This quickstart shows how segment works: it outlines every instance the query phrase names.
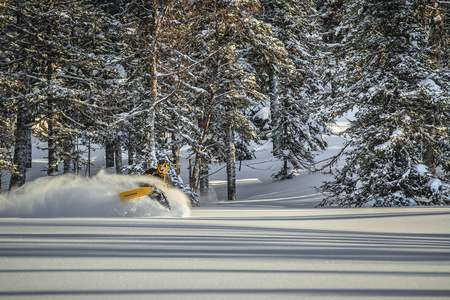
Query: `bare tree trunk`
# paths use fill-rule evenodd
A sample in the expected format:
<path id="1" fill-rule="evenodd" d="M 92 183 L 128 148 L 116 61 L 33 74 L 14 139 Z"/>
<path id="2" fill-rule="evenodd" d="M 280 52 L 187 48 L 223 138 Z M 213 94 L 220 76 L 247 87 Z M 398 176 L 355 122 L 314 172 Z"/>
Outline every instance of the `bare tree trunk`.
<path id="1" fill-rule="evenodd" d="M 425 145 L 422 156 L 423 156 L 423 163 L 427 166 L 429 171 L 433 174 L 436 174 L 436 163 L 435 154 L 431 147 L 432 146 Z"/>
<path id="2" fill-rule="evenodd" d="M 87 168 L 87 177 L 91 177 L 91 142 L 89 137 L 88 140 L 88 147 L 87 145 L 88 151 Z"/>
<path id="3" fill-rule="evenodd" d="M 194 192 L 198 192 L 199 184 L 200 186 L 201 175 L 203 167 L 208 168 L 208 165 L 203 165 L 207 162 L 203 162 L 204 158 L 202 158 L 201 151 L 201 147 L 204 147 L 207 137 L 209 133 L 210 123 L 212 116 L 212 111 L 211 107 L 215 101 L 215 87 L 216 69 L 214 69 L 214 78 L 212 82 L 209 87 L 210 91 L 209 103 L 206 103 L 206 98 L 204 104 L 202 113 L 202 117 L 198 120 L 199 126 L 202 130 L 202 138 L 199 143 L 200 147 L 197 149 L 195 163 L 194 168 L 192 172 L 192 177 L 190 177 L 190 187 Z M 200 173 L 200 176 L 197 175 Z"/>
<path id="4" fill-rule="evenodd" d="M 202 162 L 200 170 L 200 176 L 199 180 L 200 184 L 200 198 L 202 199 L 206 199 L 208 198 L 209 190 L 209 166 L 207 162 Z"/>
<path id="5" fill-rule="evenodd" d="M 47 175 L 49 176 L 53 176 L 57 175 L 58 167 L 58 163 L 56 153 L 56 143 L 57 145 L 55 138 L 56 133 L 55 126 L 56 121 L 52 110 L 51 115 L 51 116 L 48 123 L 48 162 Z"/>
<path id="6" fill-rule="evenodd" d="M 114 141 L 109 139 L 105 142 L 105 166 L 106 168 L 113 167 L 114 165 Z"/>
<path id="7" fill-rule="evenodd" d="M 178 175 L 180 175 L 181 168 L 180 155 L 180 145 L 178 136 L 174 133 L 172 131 L 172 151 L 173 163 L 172 161 L 173 167 Z"/>
<path id="8" fill-rule="evenodd" d="M 116 170 L 116 174 L 123 174 L 123 164 L 122 157 L 121 144 L 121 140 L 120 136 L 117 136 L 116 140 L 115 138 L 114 149 L 114 153 Z"/>
<path id="9" fill-rule="evenodd" d="M 30 137 L 31 138 L 27 139 L 27 155 L 28 155 L 27 159 L 27 163 L 26 168 L 31 168 L 32 166 L 32 141 L 31 139 L 32 135 L 32 131 L 30 126 L 27 126 L 27 131 L 26 135 Z M 28 123 L 31 120 L 27 120 Z"/>
<path id="10" fill-rule="evenodd" d="M 57 159 L 57 143 L 56 139 L 57 133 L 57 128 L 55 128 L 57 124 L 57 115 L 55 109 L 56 104 L 52 96 L 47 95 L 47 106 L 46 108 L 48 116 L 48 130 L 47 134 L 48 150 L 48 163 L 47 176 L 53 176 L 57 175 L 58 162 Z M 51 87 L 52 81 L 54 78 L 54 68 L 55 64 L 53 60 L 53 54 L 49 54 L 46 63 L 46 76 L 48 87 Z M 47 25 L 47 33 L 50 34 L 52 24 Z"/>
<path id="11" fill-rule="evenodd" d="M 192 160 L 192 158 L 189 158 L 189 165 L 188 169 L 189 175 L 189 187 L 195 192 L 193 188 L 195 186 L 194 181 L 195 181 L 193 177 Z"/>
<path id="12" fill-rule="evenodd" d="M 150 48 L 151 52 L 150 54 L 151 56 L 149 64 L 149 81 L 150 99 L 148 99 L 148 103 L 147 132 L 148 156 L 148 161 L 149 167 L 157 167 L 156 149 L 155 126 L 156 110 L 156 106 L 158 94 L 157 62 L 157 55 L 158 51 L 157 40 L 159 33 L 158 10 L 157 3 L 153 3 L 152 22 L 152 33 L 153 39 Z"/>
<path id="13" fill-rule="evenodd" d="M 201 160 L 200 154 L 196 153 L 195 161 L 194 162 L 194 166 L 190 165 L 190 178 L 189 182 L 190 184 L 190 188 L 196 193 L 198 190 L 198 177 Z"/>
<path id="14" fill-rule="evenodd" d="M 68 139 L 64 141 L 64 152 L 63 169 L 63 173 L 66 174 L 71 172 L 74 171 L 75 168 L 72 169 L 71 167 L 72 161 L 73 163 L 72 155 L 74 148 L 74 146 L 71 138 L 68 138 Z"/>
<path id="15" fill-rule="evenodd" d="M 278 96 L 278 78 L 274 71 L 271 71 L 271 74 L 269 76 L 270 98 L 271 122 L 272 140 L 273 146 L 273 150 L 274 154 L 278 154 L 279 150 L 280 145 L 279 140 L 281 138 L 278 131 L 280 126 L 279 121 L 279 105 L 280 107 Z"/>
<path id="16" fill-rule="evenodd" d="M 134 143 L 133 136 L 131 132 L 128 132 L 128 146 L 127 144 L 128 150 L 128 165 L 133 165 L 134 161 Z"/>
<path id="17" fill-rule="evenodd" d="M 155 127 L 155 113 L 154 109 L 151 109 L 148 113 L 149 115 L 147 121 L 147 131 L 148 159 L 148 166 L 151 167 L 157 167 L 156 148 Z"/>
<path id="18" fill-rule="evenodd" d="M 288 159 L 288 158 L 286 154 L 284 153 L 282 154 L 283 160 L 283 166 L 280 172 L 282 180 L 289 177 L 288 172 L 289 174 Z M 283 122 L 283 124 L 279 125 L 283 127 L 282 133 L 278 132 L 278 136 L 279 134 L 282 138 L 283 137 L 287 136 L 288 132 L 288 130 L 286 122 Z M 281 148 L 281 141 L 280 144 L 278 146 L 280 154 L 285 150 L 284 144 Z"/>
<path id="19" fill-rule="evenodd" d="M 134 161 L 134 153 L 133 149 L 129 147 L 128 150 L 128 165 L 133 165 Z"/>
<path id="20" fill-rule="evenodd" d="M 26 180 L 26 173 L 28 161 L 28 157 L 32 154 L 27 153 L 30 149 L 28 146 L 30 142 L 31 136 L 27 134 L 30 132 L 28 127 L 29 119 L 29 112 L 26 107 L 26 104 L 22 107 L 18 109 L 17 121 L 15 135 L 15 139 L 14 156 L 13 161 L 17 168 L 18 174 L 11 175 L 9 189 L 20 186 L 24 184 Z"/>
<path id="21" fill-rule="evenodd" d="M 235 154 L 234 131 L 232 122 L 231 120 L 227 128 L 227 142 L 226 140 L 227 146 L 227 188 L 228 200 L 236 200 L 236 169 L 235 165 L 236 159 Z"/>

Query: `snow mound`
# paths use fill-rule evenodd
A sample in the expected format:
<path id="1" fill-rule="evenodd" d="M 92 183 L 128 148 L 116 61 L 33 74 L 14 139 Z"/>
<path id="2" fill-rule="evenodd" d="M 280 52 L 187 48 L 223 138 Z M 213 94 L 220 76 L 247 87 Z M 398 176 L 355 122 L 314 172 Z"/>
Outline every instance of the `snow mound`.
<path id="1" fill-rule="evenodd" d="M 171 188 L 166 189 L 161 181 L 148 177 L 110 174 L 100 171 L 96 176 L 89 178 L 73 175 L 63 175 L 52 177 L 44 177 L 28 183 L 21 187 L 13 190 L 4 197 L 0 198 L 0 217 L 120 217 L 124 216 L 139 217 L 171 216 L 176 217 L 188 217 L 190 213 L 189 199 L 180 190 Z M 124 201 L 119 200 L 118 193 L 138 187 L 142 183 L 147 183 L 164 190 L 173 210 L 169 211 L 157 202 L 145 196 L 140 198 Z"/>

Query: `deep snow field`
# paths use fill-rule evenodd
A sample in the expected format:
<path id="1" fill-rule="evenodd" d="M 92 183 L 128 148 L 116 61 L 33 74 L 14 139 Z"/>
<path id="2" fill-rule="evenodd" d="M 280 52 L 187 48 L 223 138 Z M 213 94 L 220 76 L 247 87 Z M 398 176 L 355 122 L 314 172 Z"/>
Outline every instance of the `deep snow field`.
<path id="1" fill-rule="evenodd" d="M 238 201 L 226 201 L 226 177 L 223 169 L 217 166 L 211 179 L 212 190 L 208 199 L 201 199 L 201 207 L 190 207 L 185 196 L 175 189 L 168 192 L 173 209 L 171 213 L 152 201 L 145 198 L 121 203 L 117 193 L 134 187 L 141 177 L 114 175 L 112 170 L 99 170 L 104 161 L 101 148 L 92 153 L 93 170 L 91 178 L 68 176 L 41 179 L 45 153 L 34 148 L 33 168 L 27 174 L 29 183 L 23 188 L 10 194 L 3 193 L 0 199 L 0 298 L 5 299 L 112 299 L 384 299 L 450 299 L 450 207 L 361 208 L 357 209 L 315 208 L 323 197 L 314 190 L 327 176 L 302 170 L 295 179 L 273 183 L 271 175 L 278 165 L 271 158 L 269 144 L 257 147 L 255 160 L 242 162 L 238 177 Z M 335 137 L 327 137 L 330 147 L 318 160 L 338 151 L 340 140 Z M 181 175 L 187 181 L 187 170 L 184 164 Z"/>

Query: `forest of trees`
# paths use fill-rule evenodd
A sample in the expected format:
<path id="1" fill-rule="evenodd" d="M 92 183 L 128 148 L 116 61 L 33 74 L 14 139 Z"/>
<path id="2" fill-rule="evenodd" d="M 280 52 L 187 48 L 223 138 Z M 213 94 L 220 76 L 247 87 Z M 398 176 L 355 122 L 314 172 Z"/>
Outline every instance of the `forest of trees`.
<path id="1" fill-rule="evenodd" d="M 450 198 L 450 1 L 424 0 L 171 0 L 0 0 L 0 172 L 11 174 L 9 188 L 25 184 L 27 168 L 31 167 L 32 135 L 45 143 L 48 161 L 46 171 L 49 176 L 76 172 L 89 162 L 79 146 L 94 143 L 105 147 L 106 167 L 115 167 L 117 174 L 141 174 L 163 157 L 172 161 L 173 177 L 180 172 L 180 148 L 187 147 L 190 155 L 189 188 L 200 194 L 207 193 L 210 166 L 217 163 L 226 164 L 229 200 L 236 199 L 236 161 L 252 158 L 252 144 L 269 139 L 273 144 L 273 155 L 283 166 L 273 176 L 275 180 L 290 179 L 300 167 L 316 172 L 315 156 L 327 147 L 323 139 L 335 119 L 352 111 L 355 115 L 342 135 L 346 142 L 340 154 L 326 162 L 324 167 L 332 169 L 340 158 L 345 167 L 334 170 L 333 179 L 319 188 L 327 196 L 321 204 L 347 207 L 408 205 L 415 203 L 426 205 L 449 205 Z M 122 151 L 128 152 L 128 162 L 122 162 Z"/>

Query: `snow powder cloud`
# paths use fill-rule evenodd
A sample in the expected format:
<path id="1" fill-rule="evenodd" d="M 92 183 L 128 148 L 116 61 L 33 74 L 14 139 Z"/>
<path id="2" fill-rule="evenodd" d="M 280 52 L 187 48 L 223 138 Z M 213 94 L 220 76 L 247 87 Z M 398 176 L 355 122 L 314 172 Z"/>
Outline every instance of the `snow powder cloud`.
<path id="1" fill-rule="evenodd" d="M 162 188 L 160 181 L 148 177 L 138 176 L 130 176 L 111 174 L 101 171 L 96 176 L 89 178 L 73 175 L 63 175 L 52 177 L 44 177 L 28 183 L 17 189 L 12 190 L 8 195 L 0 198 L 0 217 L 119 217 L 123 216 L 140 217 L 168 216 L 181 217 L 187 217 L 190 213 L 189 199 L 178 189 L 169 188 L 166 193 L 172 208 L 170 212 L 155 201 L 145 196 L 137 199 L 121 201 L 117 195 L 121 192 L 138 187 L 143 182 Z"/>

